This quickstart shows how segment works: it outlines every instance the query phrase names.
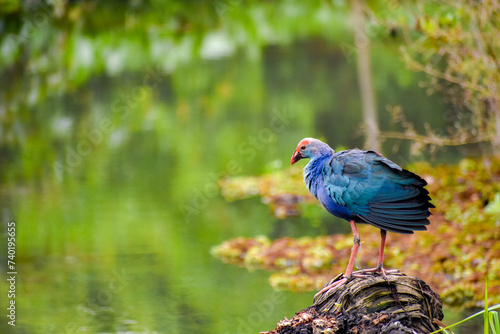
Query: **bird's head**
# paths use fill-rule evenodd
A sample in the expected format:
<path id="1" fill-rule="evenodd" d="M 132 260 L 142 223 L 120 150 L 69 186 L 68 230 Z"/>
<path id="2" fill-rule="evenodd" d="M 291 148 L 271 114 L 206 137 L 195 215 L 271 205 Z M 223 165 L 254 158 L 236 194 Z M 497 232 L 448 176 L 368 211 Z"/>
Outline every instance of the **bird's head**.
<path id="1" fill-rule="evenodd" d="M 292 165 L 301 159 L 306 158 L 311 158 L 316 157 L 328 152 L 333 152 L 333 150 L 325 143 L 317 139 L 313 138 L 304 138 L 299 142 L 295 151 L 292 156 L 291 161 L 291 165 Z"/>

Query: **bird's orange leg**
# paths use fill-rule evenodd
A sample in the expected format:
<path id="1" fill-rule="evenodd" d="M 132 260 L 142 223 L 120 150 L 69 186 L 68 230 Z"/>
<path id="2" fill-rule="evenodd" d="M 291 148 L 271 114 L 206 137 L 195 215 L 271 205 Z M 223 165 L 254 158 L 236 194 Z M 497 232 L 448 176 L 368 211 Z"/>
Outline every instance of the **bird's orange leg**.
<path id="1" fill-rule="evenodd" d="M 397 272 L 397 270 L 386 270 L 383 268 L 383 264 L 385 245 L 386 241 L 387 231 L 382 229 L 380 230 L 381 238 L 381 243 L 379 252 L 379 256 L 377 265 L 375 268 L 367 269 L 363 269 L 355 272 L 355 274 L 362 274 L 366 273 L 375 272 L 381 273 L 384 278 L 386 278 L 386 274 L 390 272 Z"/>
<path id="2" fill-rule="evenodd" d="M 354 237 L 354 243 L 349 260 L 348 265 L 342 279 L 331 284 L 326 286 L 322 289 L 313 297 L 315 301 L 320 295 L 329 290 L 343 283 L 353 274 L 353 270 L 355 261 L 360 245 L 360 236 L 357 230 L 356 223 L 352 220 L 350 222 L 351 227 Z"/>
<path id="3" fill-rule="evenodd" d="M 356 224 L 352 219 L 350 222 L 351 227 L 354 237 L 354 244 L 351 253 L 348 265 L 345 272 L 344 276 L 348 277 L 352 274 L 354 266 L 355 261 L 360 244 L 360 236 L 357 230 Z"/>
<path id="4" fill-rule="evenodd" d="M 381 244 L 379 252 L 379 256 L 377 266 L 376 268 L 382 270 L 382 272 L 384 271 L 383 267 L 383 263 L 385 246 L 386 240 L 387 232 L 388 231 L 380 229 L 381 237 Z"/>

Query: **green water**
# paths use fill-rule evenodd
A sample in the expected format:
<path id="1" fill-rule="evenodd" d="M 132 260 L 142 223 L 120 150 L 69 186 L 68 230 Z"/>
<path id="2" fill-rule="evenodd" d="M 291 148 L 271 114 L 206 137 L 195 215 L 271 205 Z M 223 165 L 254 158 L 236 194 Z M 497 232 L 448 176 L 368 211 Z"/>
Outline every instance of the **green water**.
<path id="1" fill-rule="evenodd" d="M 341 46 L 352 39 L 345 22 L 348 11 L 340 2 L 335 11 L 321 3 L 253 3 L 244 8 L 236 2 L 224 12 L 208 2 L 196 7 L 181 3 L 130 6 L 127 11 L 106 4 L 96 8 L 77 1 L 61 18 L 51 9 L 43 29 L 33 29 L 20 45 L 7 44 L 9 30 L 17 36 L 24 30 L 19 16 L 3 15 L 2 51 L 0 88 L 2 93 L 0 145 L 2 254 L 7 254 L 7 224 L 16 222 L 16 328 L 7 324 L 7 262 L 2 260 L 0 309 L 4 309 L 0 329 L 4 333 L 252 333 L 273 329 L 278 321 L 311 304 L 313 293 L 273 292 L 267 282 L 269 272 L 254 272 L 221 263 L 210 255 L 211 247 L 233 237 L 267 235 L 272 237 L 318 235 L 332 230 L 330 218 L 325 213 L 321 224 L 313 227 L 307 217 L 283 221 L 272 218 L 267 207 L 257 199 L 228 203 L 220 196 L 216 182 L 221 177 L 263 173 L 287 166 L 296 143 L 305 136 L 325 137 L 333 146 L 362 146 L 360 102 L 356 79 L 355 58 Z M 420 130 L 426 121 L 441 130 L 447 126 L 445 103 L 438 96 L 430 96 L 417 84 L 423 78 L 405 69 L 397 57 L 396 47 L 375 42 L 372 57 L 381 129 L 397 129 L 385 111 L 386 105 L 400 105 Z M 399 163 L 409 163 L 408 144 L 391 140 L 385 144 L 386 154 Z M 457 151 L 449 151 L 435 159 L 446 160 Z"/>

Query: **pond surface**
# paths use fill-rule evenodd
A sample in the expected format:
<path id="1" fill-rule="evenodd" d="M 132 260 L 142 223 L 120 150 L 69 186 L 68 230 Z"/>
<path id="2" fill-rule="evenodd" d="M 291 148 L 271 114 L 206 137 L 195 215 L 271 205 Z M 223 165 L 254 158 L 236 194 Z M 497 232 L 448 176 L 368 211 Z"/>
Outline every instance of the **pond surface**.
<path id="1" fill-rule="evenodd" d="M 319 225 L 312 226 L 308 218 L 281 220 L 271 217 L 268 208 L 257 199 L 228 203 L 220 196 L 216 181 L 225 176 L 256 175 L 286 167 L 297 142 L 305 136 L 323 137 L 335 147 L 362 147 L 361 112 L 354 57 L 342 51 L 342 26 L 327 36 L 320 35 L 317 23 L 286 38 L 264 39 L 257 23 L 241 33 L 255 38 L 243 47 L 234 33 L 224 47 L 213 47 L 227 41 L 208 28 L 200 35 L 197 28 L 176 39 L 150 23 L 148 44 L 144 46 L 140 27 L 127 34 L 94 26 L 90 15 L 82 25 L 55 20 L 43 30 L 34 31 L 26 46 L 33 54 L 16 54 L 2 61 L 2 81 L 1 178 L 1 228 L 5 233 L 8 221 L 16 222 L 17 310 L 15 333 L 254 333 L 275 328 L 276 322 L 311 304 L 313 295 L 273 291 L 267 281 L 269 273 L 228 266 L 210 256 L 210 248 L 236 236 L 312 236 L 335 231 L 326 213 Z M 438 96 L 429 96 L 419 85 L 420 77 L 404 68 L 395 52 L 374 44 L 374 80 L 382 129 L 395 129 L 385 106 L 400 105 L 420 130 L 426 121 L 438 128 L 447 127 L 446 105 Z M 407 143 L 389 140 L 384 147 L 391 158 L 402 165 L 410 162 Z M 301 15 L 293 15 L 288 18 L 265 21 L 273 30 L 284 22 L 294 27 Z M 345 8 L 335 14 L 317 10 L 327 23 L 346 14 Z M 449 150 L 436 157 L 436 162 L 456 159 L 458 151 Z M 0 333 L 13 332 L 3 319 L 0 323 Z M 0 291 L 7 291 L 6 279 L 0 279 Z M 44 48 L 37 45 L 39 38 L 46 38 Z M 343 224 L 336 231 L 348 231 L 348 225 Z M 7 301 L 3 296 L 0 304 L 5 311 Z M 6 249 L 6 238 L 2 237 L 2 249 Z"/>

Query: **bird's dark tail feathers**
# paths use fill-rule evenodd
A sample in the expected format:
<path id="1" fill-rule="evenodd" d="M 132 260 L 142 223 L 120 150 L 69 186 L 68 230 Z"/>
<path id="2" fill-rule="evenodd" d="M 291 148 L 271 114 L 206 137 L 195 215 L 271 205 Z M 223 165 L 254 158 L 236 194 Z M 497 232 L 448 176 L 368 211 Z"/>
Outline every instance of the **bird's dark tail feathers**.
<path id="1" fill-rule="evenodd" d="M 388 231 L 406 234 L 411 234 L 415 231 L 424 231 L 429 223 L 428 217 L 431 215 L 429 208 L 434 208 L 428 191 L 424 188 L 427 184 L 426 181 L 417 175 L 406 170 L 402 170 L 397 174 L 400 178 L 392 180 L 388 180 L 387 184 L 374 198 L 370 205 L 370 211 L 368 214 L 358 215 L 356 221 L 360 223 L 367 223 Z"/>

